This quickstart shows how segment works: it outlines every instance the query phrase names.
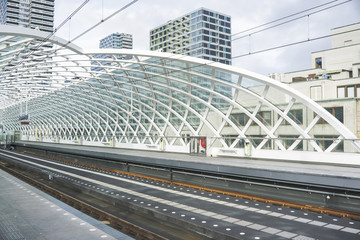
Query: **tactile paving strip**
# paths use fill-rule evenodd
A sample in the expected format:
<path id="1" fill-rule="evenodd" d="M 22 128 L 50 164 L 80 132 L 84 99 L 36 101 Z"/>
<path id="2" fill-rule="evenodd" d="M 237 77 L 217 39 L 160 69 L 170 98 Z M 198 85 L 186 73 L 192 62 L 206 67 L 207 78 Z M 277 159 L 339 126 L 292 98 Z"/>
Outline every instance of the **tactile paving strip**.
<path id="1" fill-rule="evenodd" d="M 24 240 L 25 238 L 13 222 L 5 215 L 0 215 L 0 239 L 7 240 Z"/>

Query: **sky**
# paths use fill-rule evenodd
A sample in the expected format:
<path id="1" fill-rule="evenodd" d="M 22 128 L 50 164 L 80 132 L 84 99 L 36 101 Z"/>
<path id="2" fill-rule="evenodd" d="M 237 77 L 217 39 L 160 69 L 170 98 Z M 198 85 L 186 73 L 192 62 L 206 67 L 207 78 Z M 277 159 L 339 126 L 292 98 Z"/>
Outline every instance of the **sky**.
<path id="1" fill-rule="evenodd" d="M 133 48 L 137 50 L 149 50 L 150 46 L 149 35 L 150 30 L 176 18 L 202 7 L 232 16 L 232 34 L 238 33 L 263 24 L 327 3 L 332 3 L 308 12 L 296 15 L 299 19 L 256 33 L 247 32 L 233 37 L 244 36 L 244 38 L 232 41 L 232 57 L 245 55 L 234 59 L 232 65 L 265 75 L 276 72 L 283 73 L 307 69 L 311 68 L 311 52 L 314 52 L 331 48 L 331 38 L 314 41 L 309 41 L 305 43 L 249 55 L 248 53 L 327 35 L 329 35 L 331 29 L 360 22 L 360 0 L 251 0 L 140 0 L 98 26 L 73 42 L 84 49 L 98 49 L 99 40 L 114 32 L 133 34 Z M 131 2 L 131 0 L 91 0 L 58 31 L 56 35 L 67 40 L 74 38 Z M 56 0 L 55 5 L 55 27 L 69 17 L 72 12 L 86 0 Z M 310 13 L 336 4 L 340 5 L 314 14 Z M 289 18 L 282 21 L 291 20 Z"/>

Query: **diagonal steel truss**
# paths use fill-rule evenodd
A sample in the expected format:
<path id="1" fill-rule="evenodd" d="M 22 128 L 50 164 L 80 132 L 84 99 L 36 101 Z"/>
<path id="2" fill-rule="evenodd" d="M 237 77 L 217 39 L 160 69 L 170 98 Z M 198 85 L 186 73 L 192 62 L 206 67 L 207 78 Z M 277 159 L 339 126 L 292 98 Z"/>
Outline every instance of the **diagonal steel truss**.
<path id="1" fill-rule="evenodd" d="M 263 137 L 254 146 L 258 149 L 269 149 L 287 151 L 293 151 L 306 140 L 308 145 L 303 150 L 320 152 L 334 150 L 339 143 L 346 139 L 352 139 L 352 148 L 359 152 L 360 146 L 355 135 L 321 106 L 292 88 L 267 77 L 239 68 L 181 55 L 167 53 L 143 51 L 106 49 L 87 51 L 54 36 L 38 48 L 39 42 L 46 38 L 45 34 L 35 30 L 5 26 L 0 26 L 0 96 L 1 121 L 5 129 L 13 131 L 20 131 L 23 139 L 49 141 L 67 141 L 85 144 L 105 144 L 113 146 L 147 148 L 165 143 L 169 149 L 183 151 L 188 148 L 187 136 L 204 136 L 210 138 L 209 147 L 224 149 L 236 149 L 243 140 L 255 136 Z M 317 123 L 322 118 L 337 139 L 325 149 L 314 138 Z M 30 125 L 21 125 L 18 119 L 21 112 L 25 112 L 25 104 L 31 121 Z M 288 147 L 279 137 L 285 130 L 296 138 Z M 302 122 L 296 122 L 290 112 L 295 109 L 300 109 L 304 114 Z M 244 117 L 244 124 L 234 119 L 235 115 Z M 262 117 L 265 111 L 270 117 L 270 122 Z"/>

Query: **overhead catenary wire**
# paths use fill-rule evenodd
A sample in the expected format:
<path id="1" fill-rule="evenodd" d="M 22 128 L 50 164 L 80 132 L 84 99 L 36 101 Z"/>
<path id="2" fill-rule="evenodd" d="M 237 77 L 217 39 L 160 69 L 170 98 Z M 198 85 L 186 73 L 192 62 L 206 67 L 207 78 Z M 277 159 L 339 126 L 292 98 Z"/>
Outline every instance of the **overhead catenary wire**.
<path id="1" fill-rule="evenodd" d="M 310 38 L 310 15 L 313 15 L 320 12 L 327 10 L 352 1 L 353 0 L 347 0 L 337 4 L 318 10 L 299 17 L 295 18 L 289 20 L 257 31 L 231 40 L 234 41 L 239 39 L 248 37 L 249 39 L 249 46 L 250 46 L 250 39 L 251 35 L 273 28 L 277 27 L 284 24 L 297 20 L 302 18 L 307 17 L 307 38 L 308 39 L 295 42 L 289 43 L 268 48 L 255 51 L 251 51 L 250 47 L 249 48 L 249 52 L 235 56 L 231 58 L 234 59 L 251 55 L 265 52 L 274 50 L 291 46 L 309 42 L 319 40 L 333 36 L 359 30 L 359 29 L 352 30 L 345 32 L 334 34 L 325 35 L 318 37 Z"/>
<path id="2" fill-rule="evenodd" d="M 346 0 L 346 1 L 327 7 L 301 16 L 276 24 L 260 30 L 243 35 L 239 37 L 234 38 L 230 41 L 235 41 L 240 39 L 245 38 L 250 36 L 273 28 L 278 27 L 285 24 L 301 19 L 306 17 L 310 17 L 310 16 L 329 9 L 336 7 L 349 2 L 353 0 Z M 286 17 L 260 25 L 251 29 L 246 30 L 232 35 L 233 36 L 237 35 L 241 33 L 247 32 L 263 26 L 270 25 L 268 24 L 272 23 L 291 17 L 289 16 L 294 16 L 304 12 L 308 11 L 310 10 L 306 10 L 296 14 L 290 15 Z M 337 1 L 339 0 L 335 0 Z"/>
<path id="3" fill-rule="evenodd" d="M 284 17 L 279 18 L 266 23 L 261 24 L 259 25 L 245 30 L 232 34 L 232 36 L 234 36 L 238 35 L 242 33 L 248 32 L 255 29 L 271 24 L 288 18 L 298 15 L 302 13 L 310 11 L 323 6 L 328 5 L 335 2 L 340 1 L 338 0 L 335 0 L 319 5 L 316 6 L 302 11 L 288 15 Z"/>
<path id="4" fill-rule="evenodd" d="M 103 23 L 113 17 L 117 14 L 129 7 L 138 1 L 139 0 L 134 0 L 129 3 L 115 12 L 104 19 L 103 19 L 98 23 L 91 27 L 74 38 L 70 40 L 59 48 L 47 52 L 42 56 L 46 58 L 60 50 L 64 48 L 72 42 L 84 35 L 95 28 Z M 51 33 L 46 37 L 46 38 L 42 40 L 43 41 L 34 48 L 36 49 L 32 49 L 29 53 L 22 57 L 22 59 L 15 64 L 8 64 L 8 70 L 15 69 L 26 61 L 26 59 L 27 59 L 46 42 L 51 38 L 55 32 L 55 31 Z M 83 4 L 78 7 L 74 12 L 59 25 L 61 27 L 68 21 L 70 21 L 72 17 L 84 7 L 90 0 L 86 0 Z M 60 29 L 61 28 L 57 27 L 56 31 Z"/>
<path id="5" fill-rule="evenodd" d="M 273 50 L 290 46 L 308 42 L 319 40 L 333 36 L 339 35 L 356 31 L 360 30 L 360 29 L 350 30 L 349 31 L 326 35 L 310 39 L 309 21 L 308 24 L 308 39 L 306 40 L 296 42 L 282 45 L 270 48 L 248 53 L 248 54 L 239 55 L 231 58 L 233 59 L 250 55 L 263 52 Z M 275 22 L 294 16 L 298 15 L 305 12 L 310 11 L 335 2 L 339 1 L 340 0 L 335 0 L 304 10 L 294 14 L 289 15 L 273 21 L 258 26 L 244 31 L 243 32 L 258 28 L 262 26 L 268 25 Z M 337 4 L 312 12 L 300 17 L 296 18 L 296 20 L 304 17 L 308 17 L 311 15 L 330 9 L 352 1 L 353 0 L 347 0 Z M 209 63 L 205 63 L 196 65 L 191 67 L 187 67 L 175 70 L 168 72 L 168 74 L 174 72 L 189 70 L 193 68 L 204 66 L 208 66 L 217 62 L 211 62 Z M 249 48 L 251 47 L 251 43 L 249 39 Z M 277 25 L 276 26 L 279 26 L 285 23 L 281 23 Z M 266 28 L 269 29 L 275 27 L 275 26 L 270 26 L 272 27 Z M 287 23 L 295 20 L 290 20 L 286 22 Z M 254 33 L 257 33 L 264 30 L 260 30 L 256 32 Z M 233 36 L 237 34 L 239 34 L 238 33 L 231 35 Z M 248 36 L 250 35 L 245 35 Z"/>
<path id="6" fill-rule="evenodd" d="M 24 56 L 22 56 L 22 59 L 18 63 L 13 65 L 12 68 L 15 68 L 20 65 L 24 63 L 32 54 L 43 46 L 45 42 L 47 42 L 59 29 L 63 27 L 66 22 L 67 22 L 84 7 L 90 0 L 86 0 L 76 9 L 57 27 L 51 32 L 47 36 L 47 37 L 39 41 L 39 43 L 34 47 Z M 13 61 L 13 60 L 12 60 L 6 65 L 11 66 Z M 27 108 L 27 104 L 26 102 L 26 106 Z"/>
<path id="7" fill-rule="evenodd" d="M 58 26 L 53 32 L 52 35 L 58 31 L 62 26 L 66 24 L 67 20 L 68 21 L 83 8 L 90 0 L 86 0 L 75 10 L 60 24 Z"/>
<path id="8" fill-rule="evenodd" d="M 310 39 L 300 41 L 282 45 L 277 46 L 270 48 L 260 50 L 252 52 L 250 52 L 246 54 L 238 55 L 231 58 L 233 59 L 238 58 L 255 54 L 273 50 L 291 46 L 300 44 L 313 41 L 319 40 L 330 37 L 339 35 L 353 32 L 358 31 L 360 31 L 360 28 L 356 28 L 358 29 L 355 29 L 347 31 L 334 34 L 322 35 L 324 36 L 317 37 Z"/>
<path id="9" fill-rule="evenodd" d="M 138 1 L 139 0 L 134 0 L 128 4 L 111 15 L 104 19 L 103 19 L 98 23 L 88 29 L 70 41 L 69 42 L 68 44 L 73 41 L 74 41 L 82 36 L 93 29 L 98 26 L 102 23 L 106 21 L 126 8 Z M 278 46 L 274 48 L 269 49 L 269 50 L 287 46 L 289 46 L 301 43 L 307 41 L 300 41 L 302 42 L 293 43 L 282 46 Z M 259 51 L 247 54 L 236 56 L 232 58 L 237 58 L 242 56 L 246 56 L 250 54 L 254 54 L 260 52 L 266 51 L 267 50 L 263 50 Z M 308 41 L 311 41 L 316 40 L 318 39 L 308 39 Z M 334 1 L 329 2 L 332 3 L 338 1 L 338 0 Z M 349 0 L 345 2 L 348 2 L 352 0 Z M 325 5 L 326 4 L 322 4 L 321 6 Z M 207 65 L 209 64 L 205 64 L 203 65 Z M 89 0 L 85 1 L 88 2 Z M 66 46 L 65 44 L 64 48 Z M 200 66 L 203 64 L 199 65 Z M 193 66 L 196 67 L 198 66 Z M 328 2 L 327 4 L 329 4 Z M 342 2 L 341 4 L 343 4 Z M 304 12 L 303 10 L 302 12 Z M 327 37 L 326 35 L 325 37 Z"/>
<path id="10" fill-rule="evenodd" d="M 115 12 L 104 19 L 103 19 L 97 23 L 80 34 L 76 36 L 76 37 L 69 41 L 69 43 L 74 41 L 81 37 L 95 28 L 108 20 L 116 15 L 122 11 L 126 9 L 138 1 L 139 0 L 134 0 L 127 4 L 123 7 L 116 11 Z"/>
<path id="11" fill-rule="evenodd" d="M 47 37 L 41 40 L 40 41 L 34 48 L 32 48 L 30 52 L 26 53 L 26 55 L 22 57 L 21 61 L 20 61 L 11 68 L 14 68 L 24 63 L 33 53 L 41 48 L 44 44 L 46 42 L 61 28 L 66 24 L 66 22 L 70 21 L 72 17 L 80 11 L 90 0 L 86 0 L 76 9 L 59 25 L 53 30 L 55 31 L 50 32 L 48 36 L 47 34 Z M 12 65 L 10 61 L 8 65 Z"/>
<path id="12" fill-rule="evenodd" d="M 72 17 L 80 11 L 90 0 L 86 0 L 76 9 L 61 23 L 54 29 L 54 31 L 49 34 L 45 39 L 41 40 L 41 42 L 30 52 L 29 52 L 25 58 L 26 58 L 32 54 L 37 50 L 48 40 L 60 29 L 69 21 L 70 21 Z"/>
<path id="13" fill-rule="evenodd" d="M 50 52 L 53 53 L 54 53 L 70 44 L 72 42 L 76 40 L 92 30 L 119 13 L 132 5 L 138 1 L 139 0 L 134 0 L 129 3 L 115 12 L 91 27 L 86 30 L 72 39 L 69 39 L 69 41 L 61 47 Z M 19 65 L 23 63 L 31 54 L 42 46 L 45 42 L 51 38 L 55 32 L 55 31 L 51 33 L 46 38 L 41 41 L 43 42 L 36 47 L 38 48 L 36 48 L 26 55 L 23 60 L 18 63 L 14 66 L 11 67 L 14 68 Z M 61 27 L 74 16 L 77 12 L 81 10 L 83 6 L 84 6 L 91 0 L 86 0 L 83 4 L 78 7 L 71 15 L 60 24 Z M 59 27 L 54 30 L 59 30 Z M 46 56 L 47 56 L 51 53 L 49 52 Z"/>
<path id="14" fill-rule="evenodd" d="M 308 42 L 313 41 L 320 40 L 326 38 L 343 34 L 350 33 L 356 31 L 360 31 L 360 28 L 356 29 L 355 29 L 343 32 L 332 34 L 325 35 L 318 37 L 301 41 L 296 42 L 282 45 L 271 48 L 261 50 L 254 52 L 233 57 L 233 59 L 254 54 L 277 49 L 290 46 Z M 169 71 L 167 71 L 167 75 L 171 74 L 172 73 L 186 71 L 196 68 L 209 66 L 218 62 L 213 62 L 211 61 L 209 62 L 198 64 L 194 64 L 194 66 L 187 67 L 183 67 Z M 189 56 L 185 55 L 184 55 L 179 58 L 174 59 L 174 60 L 178 60 Z M 158 77 L 156 76 L 151 76 L 147 78 L 149 79 Z M 134 80 L 134 78 L 131 82 L 133 83 L 141 80 Z M 123 84 L 125 85 L 130 83 L 120 83 L 121 85 Z M 171 60 L 171 57 L 167 59 Z M 176 56 L 176 54 L 173 55 Z"/>
<path id="15" fill-rule="evenodd" d="M 128 7 L 138 1 L 139 0 L 134 0 L 109 16 L 102 20 L 85 31 L 69 41 L 66 45 L 62 46 L 64 47 L 68 44 L 76 40 L 92 30 L 101 24 L 114 16 Z M 278 21 L 291 17 L 310 10 L 315 9 L 328 4 L 335 2 L 339 0 L 335 0 L 330 2 L 316 6 L 312 8 L 296 13 L 267 23 L 261 25 L 256 27 L 252 28 L 253 29 Z M 59 26 L 51 35 L 50 37 L 61 27 L 68 21 L 70 20 L 72 16 L 84 6 L 90 0 L 86 0 L 80 7 L 61 24 Z M 239 33 L 233 34 L 233 36 L 238 34 L 241 33 L 240 31 Z M 339 5 L 345 3 L 345 2 L 341 3 L 336 5 Z M 346 2 L 353 1 L 351 0 L 347 0 Z M 48 38 L 44 41 L 45 42 Z M 330 6 L 333 7 L 335 6 Z"/>

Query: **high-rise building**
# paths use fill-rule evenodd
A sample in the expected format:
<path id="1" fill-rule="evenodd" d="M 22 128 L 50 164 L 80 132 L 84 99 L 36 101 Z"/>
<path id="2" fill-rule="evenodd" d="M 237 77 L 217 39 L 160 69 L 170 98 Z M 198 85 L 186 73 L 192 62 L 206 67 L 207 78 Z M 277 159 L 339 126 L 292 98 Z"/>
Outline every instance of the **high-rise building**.
<path id="1" fill-rule="evenodd" d="M 99 48 L 105 49 L 103 48 L 122 49 L 132 49 L 133 47 L 133 41 L 132 36 L 131 34 L 121 33 L 113 33 L 100 40 L 99 44 Z M 108 62 L 102 61 L 95 62 L 97 61 L 92 61 L 93 66 L 94 65 L 98 65 L 107 66 L 112 65 Z M 97 55 L 93 55 L 94 59 L 100 59 L 107 58 L 108 56 L 101 54 L 95 54 Z M 129 56 L 119 55 L 114 55 L 119 59 L 124 59 L 126 60 L 130 58 Z M 94 71 L 101 71 L 104 69 L 100 66 L 98 67 L 92 67 L 91 69 Z"/>
<path id="2" fill-rule="evenodd" d="M 157 51 L 170 52 L 180 54 L 188 55 L 231 65 L 231 17 L 227 15 L 203 8 L 202 8 L 170 21 L 150 31 L 150 50 Z"/>
<path id="3" fill-rule="evenodd" d="M 34 29 L 37 28 L 42 31 L 51 32 L 53 31 L 54 19 L 54 0 L 0 0 L 0 23 L 10 25 L 19 25 L 25 27 Z"/>
<path id="4" fill-rule="evenodd" d="M 105 48 L 124 49 L 132 49 L 133 47 L 133 43 L 132 36 L 131 34 L 121 33 L 113 33 L 108 36 L 100 40 L 99 48 Z"/>

